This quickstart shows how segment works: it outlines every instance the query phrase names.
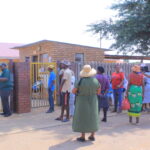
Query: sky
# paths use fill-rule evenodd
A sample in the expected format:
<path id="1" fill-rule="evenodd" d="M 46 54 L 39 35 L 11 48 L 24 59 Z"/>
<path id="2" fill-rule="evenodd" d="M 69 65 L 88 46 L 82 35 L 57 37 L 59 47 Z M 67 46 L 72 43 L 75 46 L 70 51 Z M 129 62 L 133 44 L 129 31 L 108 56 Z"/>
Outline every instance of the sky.
<path id="1" fill-rule="evenodd" d="M 97 36 L 87 32 L 87 25 L 98 22 L 100 20 L 107 19 L 114 15 L 113 11 L 109 9 L 110 5 L 116 0 L 0 0 L 0 42 L 17 43 L 30 43 L 42 40 L 44 39 L 57 41 L 78 44 L 99 47 L 100 45 L 99 38 L 99 34 Z M 109 48 L 111 41 L 102 40 L 102 48 Z"/>

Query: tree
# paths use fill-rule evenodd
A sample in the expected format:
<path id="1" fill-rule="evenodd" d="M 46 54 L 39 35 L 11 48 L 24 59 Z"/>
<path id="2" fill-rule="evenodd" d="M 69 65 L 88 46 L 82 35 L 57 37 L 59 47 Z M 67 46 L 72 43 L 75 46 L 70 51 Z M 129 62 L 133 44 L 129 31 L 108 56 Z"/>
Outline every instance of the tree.
<path id="1" fill-rule="evenodd" d="M 89 31 L 92 31 L 94 34 L 101 33 L 102 38 L 109 39 L 113 39 L 116 41 L 111 45 L 111 49 L 112 48 L 119 50 L 117 51 L 126 54 L 129 52 L 135 53 L 139 53 L 145 55 L 149 55 L 150 53 L 150 0 L 123 0 L 117 4 L 113 4 L 110 8 L 117 11 L 117 15 L 115 17 L 111 18 L 108 20 L 103 20 L 96 24 L 93 24 L 89 25 Z"/>

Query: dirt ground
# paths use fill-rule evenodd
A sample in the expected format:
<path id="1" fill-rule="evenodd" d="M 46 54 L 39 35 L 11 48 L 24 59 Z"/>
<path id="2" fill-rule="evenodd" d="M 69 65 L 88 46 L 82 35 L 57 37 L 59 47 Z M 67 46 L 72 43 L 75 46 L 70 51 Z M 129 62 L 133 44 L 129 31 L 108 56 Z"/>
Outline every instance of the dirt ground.
<path id="1" fill-rule="evenodd" d="M 40 109 L 34 109 L 31 113 L 18 115 L 19 114 L 15 114 L 9 118 L 4 118 L 0 115 L 0 150 L 150 150 L 150 114 L 143 114 L 140 121 L 140 125 L 132 125 L 128 123 L 128 117 L 126 113 L 118 114 L 109 114 L 108 121 L 107 123 L 100 123 L 100 129 L 97 133 L 95 142 L 86 141 L 85 143 L 80 143 L 75 140 L 80 134 L 72 132 L 71 123 L 64 123 L 53 120 L 59 115 L 60 109 L 59 111 L 58 107 L 54 114 L 45 114 L 46 108 L 42 108 Z M 88 133 L 87 136 L 88 138 Z"/>

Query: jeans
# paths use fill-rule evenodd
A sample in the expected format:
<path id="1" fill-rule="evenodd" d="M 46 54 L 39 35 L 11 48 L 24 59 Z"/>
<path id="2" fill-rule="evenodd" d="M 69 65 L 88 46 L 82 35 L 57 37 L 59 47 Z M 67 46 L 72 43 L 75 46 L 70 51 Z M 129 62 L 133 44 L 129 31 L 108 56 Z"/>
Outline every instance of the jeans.
<path id="1" fill-rule="evenodd" d="M 50 88 L 48 91 L 49 99 L 49 103 L 50 107 L 49 110 L 54 110 L 54 97 L 53 99 L 54 90 L 53 92 Z"/>
<path id="2" fill-rule="evenodd" d="M 70 99 L 69 103 L 70 111 L 70 116 L 73 116 L 74 115 L 75 105 L 74 106 L 75 100 L 75 95 L 72 93 L 70 93 Z"/>
<path id="3" fill-rule="evenodd" d="M 9 97 L 11 93 L 11 90 L 0 90 L 0 94 L 2 102 L 3 112 L 5 115 L 10 115 L 11 113 L 9 101 Z"/>
<path id="4" fill-rule="evenodd" d="M 114 111 L 115 110 L 116 112 L 119 106 L 119 109 L 121 109 L 122 103 L 122 99 L 123 89 L 121 88 L 117 88 L 119 89 L 113 89 L 114 101 L 115 107 Z"/>

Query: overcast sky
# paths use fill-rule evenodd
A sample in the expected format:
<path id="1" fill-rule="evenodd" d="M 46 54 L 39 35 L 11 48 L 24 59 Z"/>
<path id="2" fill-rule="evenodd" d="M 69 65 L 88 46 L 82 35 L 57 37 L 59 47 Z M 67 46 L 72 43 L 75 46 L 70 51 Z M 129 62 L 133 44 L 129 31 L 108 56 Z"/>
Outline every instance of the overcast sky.
<path id="1" fill-rule="evenodd" d="M 106 19 L 112 16 L 113 12 L 108 7 L 116 0 L 0 0 L 0 42 L 19 43 L 30 43 L 41 40 L 45 39 L 78 44 L 93 46 L 99 47 L 99 43 L 98 36 L 94 36 L 90 33 L 86 32 L 88 24 L 94 23 L 102 19 Z M 111 43 L 106 41 L 102 41 L 102 47 L 108 48 Z"/>

